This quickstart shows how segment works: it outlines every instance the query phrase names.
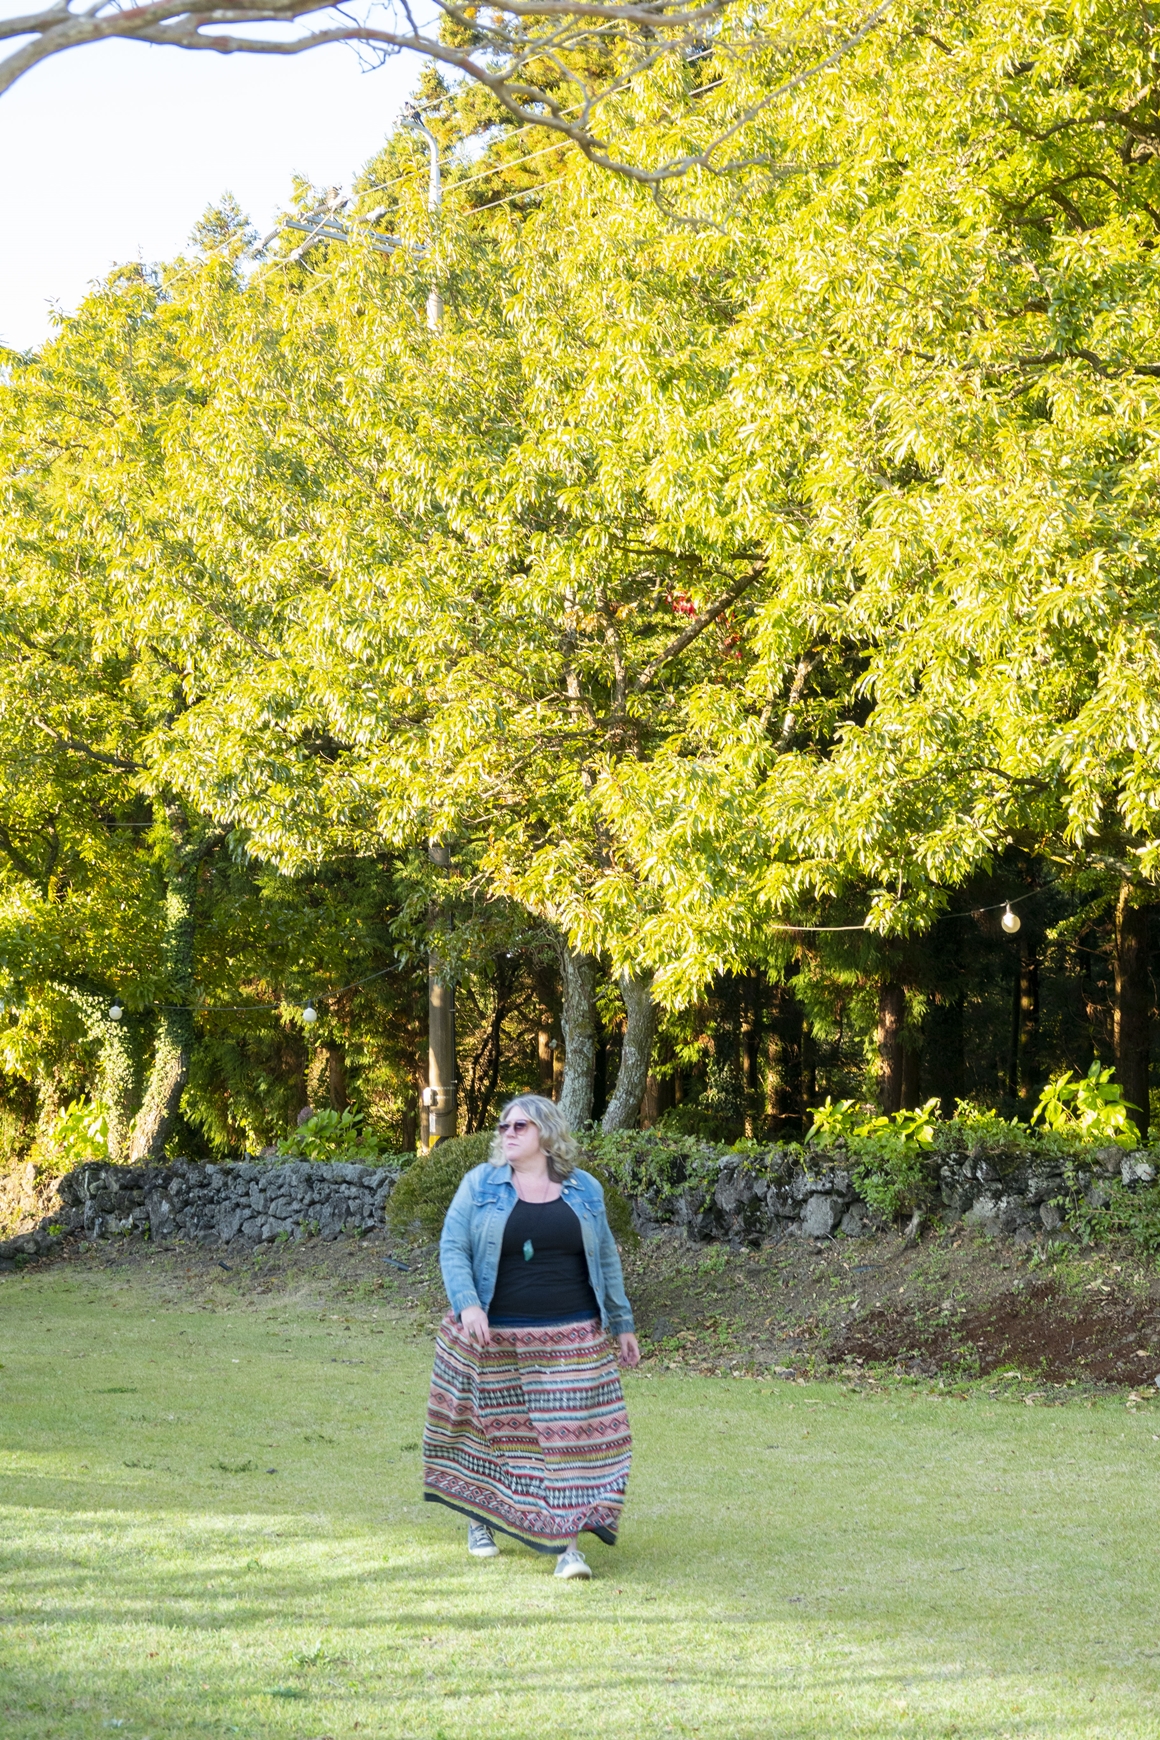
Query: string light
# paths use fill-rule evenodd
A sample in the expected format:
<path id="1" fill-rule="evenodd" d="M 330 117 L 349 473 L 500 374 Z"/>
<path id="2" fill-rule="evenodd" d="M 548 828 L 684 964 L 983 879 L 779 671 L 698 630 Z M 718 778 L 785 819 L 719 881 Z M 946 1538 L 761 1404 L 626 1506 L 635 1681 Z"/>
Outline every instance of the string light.
<path id="1" fill-rule="evenodd" d="M 118 1023 L 122 1020 L 124 1012 L 122 1006 L 115 1001 L 110 1007 L 108 1013 L 111 1020 Z"/>
<path id="2" fill-rule="evenodd" d="M 308 1001 L 302 1011 L 302 1019 L 304 1024 L 308 1026 L 313 1025 L 318 1019 L 317 1012 L 314 1007 L 312 1002 Z"/>
<path id="3" fill-rule="evenodd" d="M 1037 889 L 1008 901 L 961 911 L 936 915 L 942 918 L 951 919 L 963 917 L 972 918 L 1004 908 L 1004 915 L 1000 922 L 1006 933 L 1014 935 L 1021 927 L 1021 920 L 1011 907 L 1023 900 L 1031 898 L 1044 889 Z M 792 934 L 829 934 L 867 931 L 870 921 L 865 920 L 860 923 L 834 926 L 804 924 L 784 924 L 772 923 L 767 928 L 778 932 Z"/>

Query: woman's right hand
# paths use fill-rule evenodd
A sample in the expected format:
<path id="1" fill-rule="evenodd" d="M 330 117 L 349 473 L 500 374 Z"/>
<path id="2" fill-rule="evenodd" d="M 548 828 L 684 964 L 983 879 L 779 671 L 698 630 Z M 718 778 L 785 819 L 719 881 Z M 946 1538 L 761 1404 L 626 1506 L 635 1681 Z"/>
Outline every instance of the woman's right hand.
<path id="1" fill-rule="evenodd" d="M 469 1338 L 482 1346 L 491 1346 L 491 1337 L 487 1314 L 480 1306 L 465 1307 L 460 1314 L 460 1321 Z"/>

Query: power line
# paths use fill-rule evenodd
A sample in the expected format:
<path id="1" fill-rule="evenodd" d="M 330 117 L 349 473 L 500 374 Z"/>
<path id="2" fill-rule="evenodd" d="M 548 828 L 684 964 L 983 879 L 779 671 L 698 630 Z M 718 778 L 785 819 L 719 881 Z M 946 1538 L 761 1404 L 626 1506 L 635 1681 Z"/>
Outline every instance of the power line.
<path id="1" fill-rule="evenodd" d="M 524 189 L 518 190 L 511 194 L 476 207 L 472 209 L 474 213 L 493 208 L 556 184 L 567 177 L 570 172 L 566 171 L 560 175 L 546 182 Z"/>
<path id="2" fill-rule="evenodd" d="M 272 1012 L 283 1007 L 287 1000 L 283 998 L 274 1001 L 244 1005 L 226 1005 L 208 1004 L 178 1005 L 153 1002 L 145 1006 L 157 1009 L 172 1010 L 188 1009 L 196 1013 L 239 1012 Z M 327 1003 L 399 969 L 397 963 L 310 1001 L 307 1006 L 313 1006 L 314 1002 Z"/>
<path id="3" fill-rule="evenodd" d="M 449 184 L 446 191 L 450 193 L 480 180 L 492 178 L 549 152 L 568 148 L 573 142 L 566 140 L 562 142 L 556 141 L 516 160 L 495 162 L 491 167 L 476 174 Z M 533 191 L 531 188 L 523 191 Z"/>

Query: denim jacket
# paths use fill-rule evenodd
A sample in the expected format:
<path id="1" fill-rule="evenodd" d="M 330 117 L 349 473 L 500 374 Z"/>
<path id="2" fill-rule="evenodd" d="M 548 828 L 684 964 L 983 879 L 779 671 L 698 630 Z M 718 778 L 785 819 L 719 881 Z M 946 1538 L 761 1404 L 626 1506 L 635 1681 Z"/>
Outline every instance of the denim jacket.
<path id="1" fill-rule="evenodd" d="M 472 1169 L 463 1179 L 447 1213 L 440 1240 L 440 1266 L 452 1312 L 459 1316 L 466 1307 L 480 1306 L 486 1311 L 494 1295 L 505 1225 L 517 1201 L 510 1165 L 486 1162 Z M 613 1336 L 634 1331 L 633 1316 L 625 1292 L 619 1255 L 606 1216 L 602 1186 L 590 1174 L 577 1169 L 562 1182 L 562 1197 L 580 1220 L 590 1282 L 599 1305 L 603 1327 Z"/>

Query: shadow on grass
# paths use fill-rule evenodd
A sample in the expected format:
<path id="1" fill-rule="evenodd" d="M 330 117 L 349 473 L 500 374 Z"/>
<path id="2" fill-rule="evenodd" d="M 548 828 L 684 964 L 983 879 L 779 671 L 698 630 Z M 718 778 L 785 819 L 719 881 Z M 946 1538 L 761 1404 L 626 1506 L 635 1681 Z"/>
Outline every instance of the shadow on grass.
<path id="1" fill-rule="evenodd" d="M 450 1562 L 442 1542 L 418 1559 L 383 1565 L 367 1536 L 322 1538 L 300 1518 L 200 1518 L 174 1511 L 69 1513 L 49 1510 L 21 1516 L 30 1544 L 0 1554 L 9 1632 L 31 1639 L 38 1661 L 9 1659 L 3 1705 L 14 1736 L 87 1736 L 111 1721 L 167 1739 L 226 1729 L 307 1740 L 373 1714 L 378 1732 L 408 1740 L 537 1735 L 564 1692 L 576 1711 L 575 1733 L 620 1736 L 690 1732 L 720 1740 L 840 1740 L 840 1736 L 905 1734 L 966 1740 L 1060 1740 L 1098 1733 L 1151 1735 L 1153 1727 L 1098 1727 L 1053 1701 L 1050 1717 L 1019 1706 L 985 1662 L 947 1658 L 904 1628 L 885 1597 L 877 1625 L 833 1619 L 837 1596 L 763 1599 L 752 1613 L 709 1613 L 694 1599 L 699 1577 L 661 1582 L 673 1559 L 624 1566 L 601 1554 L 612 1575 L 588 1587 L 555 1585 L 542 1560 L 513 1551 L 501 1573 Z M 1013 1673 L 1055 1676 L 1060 1661 L 1045 1647 L 1034 1669 L 1023 1654 Z"/>

